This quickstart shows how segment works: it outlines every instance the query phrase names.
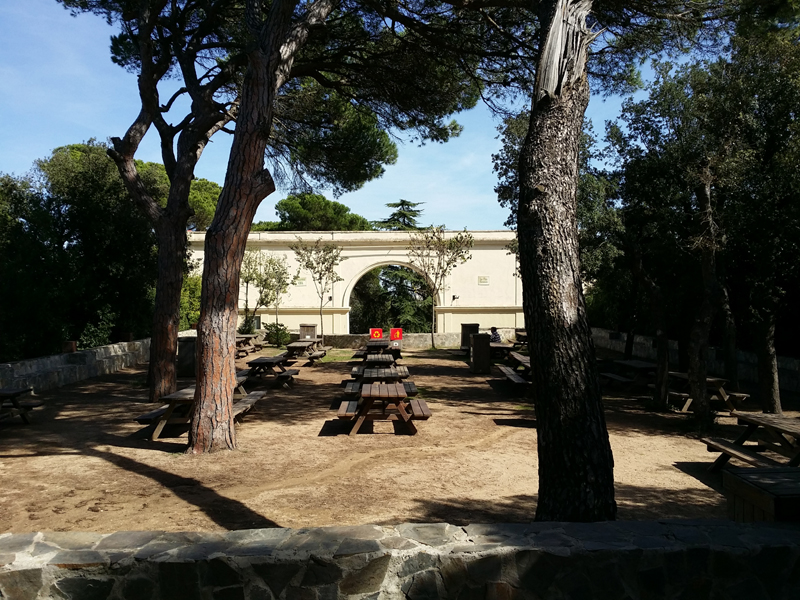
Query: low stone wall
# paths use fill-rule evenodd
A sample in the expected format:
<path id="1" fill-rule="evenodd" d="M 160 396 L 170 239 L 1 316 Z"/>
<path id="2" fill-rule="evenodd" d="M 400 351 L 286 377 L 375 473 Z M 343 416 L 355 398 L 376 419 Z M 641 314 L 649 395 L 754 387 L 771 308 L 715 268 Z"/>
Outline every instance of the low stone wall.
<path id="1" fill-rule="evenodd" d="M 35 393 L 59 387 L 89 378 L 116 372 L 120 370 L 149 360 L 150 338 L 142 340 L 113 344 L 81 351 L 0 364 L 0 387 L 32 387 Z"/>
<path id="2" fill-rule="evenodd" d="M 779 388 L 792 391 L 800 391 L 800 359 L 778 356 Z M 592 328 L 594 346 L 624 352 L 626 344 L 626 334 L 599 328 Z M 740 380 L 754 383 L 758 381 L 757 366 L 757 358 L 754 353 L 737 350 L 738 372 Z M 655 360 L 657 355 L 654 337 L 635 335 L 633 345 L 633 356 L 641 359 Z M 709 353 L 708 370 L 711 375 L 724 376 L 724 357 L 722 349 L 711 346 Z M 670 363 L 676 366 L 679 362 L 677 341 L 669 340 Z"/>
<path id="3" fill-rule="evenodd" d="M 326 599 L 415 600 L 443 598 L 462 599 L 511 599 L 768 598 L 800 599 L 800 528 L 770 524 L 739 525 L 721 521 L 666 521 L 581 524 L 544 523 L 455 526 L 443 523 L 296 529 L 267 529 L 212 533 L 119 532 L 110 534 L 82 533 L 47 533 L 3 534 L 0 538 L 0 593 L 11 600 L 56 598 L 82 600 L 174 600 L 206 598 L 216 600 Z"/>

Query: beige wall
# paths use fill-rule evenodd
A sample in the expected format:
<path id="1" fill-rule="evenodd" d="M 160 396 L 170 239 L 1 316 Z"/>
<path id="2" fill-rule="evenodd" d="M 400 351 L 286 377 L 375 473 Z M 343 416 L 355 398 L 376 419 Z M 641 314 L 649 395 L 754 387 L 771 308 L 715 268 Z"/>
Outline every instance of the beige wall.
<path id="1" fill-rule="evenodd" d="M 515 258 L 505 247 L 515 238 L 512 231 L 473 231 L 474 244 L 471 260 L 456 267 L 446 281 L 446 288 L 437 300 L 437 328 L 441 333 L 460 332 L 460 323 L 478 323 L 483 327 L 522 327 L 521 282 L 515 275 Z M 291 272 L 297 271 L 297 261 L 289 245 L 295 243 L 298 237 L 307 242 L 313 242 L 319 238 L 342 247 L 344 260 L 336 270 L 344 280 L 334 284 L 331 303 L 326 301 L 323 311 L 325 333 L 349 333 L 348 320 L 350 295 L 355 284 L 368 271 L 378 266 L 399 265 L 410 267 L 407 250 L 410 235 L 406 232 L 369 232 L 265 232 L 251 233 L 248 242 L 249 247 L 286 256 Z M 308 273 L 301 271 L 300 276 L 306 282 L 291 287 L 280 310 L 280 320 L 291 330 L 298 328 L 300 323 L 319 323 L 319 298 Z M 203 260 L 204 233 L 193 233 L 189 238 L 194 259 Z M 274 319 L 274 310 L 260 311 L 263 323 Z M 240 309 L 244 308 L 245 290 L 243 286 L 240 292 Z M 253 306 L 256 293 L 251 288 L 248 305 Z"/>

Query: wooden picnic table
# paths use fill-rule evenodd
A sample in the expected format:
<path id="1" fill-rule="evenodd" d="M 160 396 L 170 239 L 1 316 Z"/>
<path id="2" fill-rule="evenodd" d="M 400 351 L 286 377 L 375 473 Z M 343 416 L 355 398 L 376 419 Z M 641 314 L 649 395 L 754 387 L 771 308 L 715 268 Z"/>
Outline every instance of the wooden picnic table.
<path id="1" fill-rule="evenodd" d="M 371 365 L 378 366 L 382 366 L 386 367 L 394 365 L 395 360 L 392 354 L 366 354 L 364 361 L 367 366 Z"/>
<path id="2" fill-rule="evenodd" d="M 250 376 L 260 375 L 260 376 L 264 374 L 276 376 L 281 372 L 287 371 L 283 365 L 288 360 L 285 354 L 268 357 L 259 357 L 247 362 L 247 366 L 251 367 Z M 276 371 L 276 367 L 280 370 Z"/>
<path id="3" fill-rule="evenodd" d="M 286 347 L 287 351 L 286 355 L 288 359 L 310 354 L 312 349 L 317 343 L 318 338 L 313 339 L 301 340 L 288 344 Z"/>
<path id="4" fill-rule="evenodd" d="M 379 339 L 371 339 L 366 342 L 366 346 L 368 350 L 377 349 L 385 349 L 390 346 L 391 342 L 388 338 L 383 338 Z"/>
<path id="5" fill-rule="evenodd" d="M 523 355 L 517 352 L 511 351 L 508 356 L 509 360 L 515 368 L 521 366 L 524 373 L 529 373 L 531 369 L 530 360 L 530 356 Z"/>
<path id="6" fill-rule="evenodd" d="M 717 438 L 701 438 L 710 451 L 718 451 L 722 453 L 710 467 L 709 471 L 718 471 L 733 457 L 758 467 L 784 466 L 795 467 L 800 466 L 800 419 L 773 414 L 734 411 L 730 414 L 738 419 L 738 423 L 746 426 L 745 431 L 733 442 Z M 789 460 L 782 462 L 760 455 L 757 451 L 767 448 Z M 746 445 L 747 441 L 757 435 L 756 445 Z"/>
<path id="7" fill-rule="evenodd" d="M 490 342 L 490 351 L 494 354 L 501 356 L 503 358 L 507 358 L 512 350 L 514 350 L 514 345 L 510 343 L 496 342 Z"/>
<path id="8" fill-rule="evenodd" d="M 25 424 L 30 424 L 27 414 L 34 405 L 30 405 L 21 404 L 19 398 L 33 391 L 32 387 L 24 387 L 22 388 L 4 388 L 0 389 L 0 418 L 7 418 L 19 415 Z M 41 405 L 41 402 L 36 402 L 36 406 Z"/>
<path id="9" fill-rule="evenodd" d="M 381 381 L 387 383 L 397 382 L 409 376 L 408 371 L 405 367 L 401 369 L 393 367 L 387 368 L 365 368 L 361 377 L 363 382 L 374 382 Z"/>
<path id="10" fill-rule="evenodd" d="M 416 434 L 417 430 L 413 423 L 405 388 L 402 383 L 378 384 L 363 384 L 360 391 L 362 401 L 356 413 L 352 416 L 354 423 L 349 435 L 355 436 L 365 421 L 385 420 L 392 421 L 402 421 L 411 435 Z M 380 408 L 374 405 L 379 399 L 381 403 Z"/>
<path id="11" fill-rule="evenodd" d="M 255 345 L 250 341 L 254 338 L 258 337 L 258 334 L 237 334 L 235 341 L 237 358 L 239 358 L 239 354 L 243 352 L 243 356 L 247 356 L 249 352 L 256 350 Z"/>
<path id="12" fill-rule="evenodd" d="M 733 403 L 734 398 L 744 399 L 749 396 L 746 394 L 739 394 L 729 393 L 723 388 L 728 382 L 726 379 L 710 376 L 705 378 L 708 391 L 712 392 L 710 400 L 722 400 L 726 405 L 730 411 L 735 411 L 738 407 Z M 680 412 L 687 412 L 693 400 L 687 393 L 683 392 L 670 390 L 670 394 L 676 395 L 686 400 Z M 679 381 L 684 388 L 689 380 L 689 374 L 686 373 L 670 371 L 668 376 Z"/>
<path id="13" fill-rule="evenodd" d="M 192 405 L 194 404 L 195 390 L 195 386 L 190 386 L 163 397 L 160 399 L 168 401 L 167 405 L 157 410 L 162 411 L 155 420 L 156 424 L 151 439 L 154 441 L 158 439 L 166 425 L 179 424 L 188 424 L 191 420 Z M 247 393 L 243 386 L 249 376 L 245 375 L 237 375 L 236 380 L 235 391 L 242 395 L 246 397 Z"/>

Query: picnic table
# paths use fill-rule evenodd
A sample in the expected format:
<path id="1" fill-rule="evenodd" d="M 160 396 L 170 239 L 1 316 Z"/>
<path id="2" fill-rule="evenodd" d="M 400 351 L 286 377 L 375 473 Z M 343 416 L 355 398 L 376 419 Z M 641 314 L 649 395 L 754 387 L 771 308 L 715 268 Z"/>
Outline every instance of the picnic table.
<path id="1" fill-rule="evenodd" d="M 313 348 L 317 343 L 318 338 L 313 339 L 301 340 L 291 343 L 286 346 L 287 351 L 286 354 L 287 359 L 298 357 L 311 354 Z"/>
<path id="2" fill-rule="evenodd" d="M 515 370 L 519 367 L 522 367 L 524 373 L 529 373 L 531 369 L 530 360 L 530 356 L 523 355 L 517 352 L 509 352 L 508 358 Z"/>
<path id="3" fill-rule="evenodd" d="M 381 350 L 389 348 L 391 341 L 387 338 L 382 338 L 380 339 L 371 339 L 366 342 L 366 346 L 367 350 Z"/>
<path id="4" fill-rule="evenodd" d="M 250 341 L 254 338 L 258 337 L 258 334 L 236 334 L 236 354 L 238 359 L 239 353 L 243 353 L 246 357 L 248 353 L 256 350 L 254 344 Z"/>
<path id="5" fill-rule="evenodd" d="M 796 467 L 800 465 L 800 420 L 782 415 L 734 411 L 730 414 L 737 418 L 740 425 L 746 425 L 745 431 L 733 442 L 718 438 L 704 438 L 700 439 L 707 445 L 708 452 L 717 451 L 722 453 L 708 469 L 713 472 L 719 470 L 733 457 L 758 467 L 774 467 L 783 466 Z M 769 449 L 789 460 L 781 462 L 759 454 L 762 449 Z M 745 443 L 757 434 L 757 444 L 748 445 Z"/>
<path id="6" fill-rule="evenodd" d="M 195 386 L 190 386 L 160 398 L 169 402 L 168 404 L 152 412 L 136 418 L 141 423 L 155 421 L 155 427 L 151 436 L 151 441 L 156 441 L 166 425 L 181 424 L 186 424 L 190 423 L 195 394 Z M 235 391 L 245 398 L 249 397 L 243 386 L 249 375 L 242 373 L 236 375 Z M 263 392 L 255 392 L 259 398 L 263 396 Z"/>
<path id="7" fill-rule="evenodd" d="M 363 382 L 374 382 L 381 381 L 387 383 L 397 382 L 408 377 L 409 376 L 408 369 L 404 367 L 402 368 L 390 367 L 388 368 L 365 368 L 361 376 Z"/>
<path id="8" fill-rule="evenodd" d="M 287 371 L 283 365 L 288 360 L 286 354 L 280 354 L 282 355 L 267 357 L 259 357 L 247 362 L 247 364 L 250 368 L 250 376 L 260 375 L 259 376 L 264 374 L 276 376 L 281 372 Z M 280 370 L 276 372 L 276 366 Z"/>
<path id="9" fill-rule="evenodd" d="M 728 382 L 726 379 L 710 376 L 706 378 L 707 389 L 712 393 L 710 400 L 722 400 L 726 405 L 730 411 L 736 411 L 738 407 L 734 403 L 735 400 L 740 401 L 750 397 L 746 394 L 740 394 L 726 391 L 724 387 Z M 679 412 L 687 412 L 693 401 L 688 392 L 670 390 L 670 395 L 684 400 L 684 405 Z M 679 382 L 685 388 L 688 383 L 689 377 L 688 373 L 670 371 L 669 376 Z"/>
<path id="10" fill-rule="evenodd" d="M 32 387 L 24 387 L 22 388 L 4 388 L 0 389 L 0 418 L 8 418 L 19 415 L 25 424 L 30 424 L 27 414 L 33 407 L 42 405 L 41 401 L 29 402 L 20 402 L 19 398 L 33 391 Z"/>
<path id="11" fill-rule="evenodd" d="M 493 355 L 497 355 L 503 358 L 507 358 L 512 350 L 514 350 L 514 345 L 510 343 L 496 342 L 490 342 L 490 350 Z"/>
<path id="12" fill-rule="evenodd" d="M 367 367 L 371 365 L 380 367 L 381 366 L 387 367 L 394 365 L 395 361 L 393 355 L 389 354 L 366 354 L 364 361 Z"/>
<path id="13" fill-rule="evenodd" d="M 381 420 L 386 421 L 398 421 L 404 424 L 406 431 L 412 435 L 417 434 L 417 429 L 412 420 L 417 419 L 426 419 L 430 417 L 430 413 L 424 400 L 413 400 L 409 401 L 405 386 L 401 383 L 374 384 L 363 384 L 360 391 L 361 403 L 356 400 L 346 400 L 341 403 L 338 415 L 340 419 L 349 419 L 353 421 L 353 425 L 349 433 L 350 436 L 356 435 L 365 421 Z M 380 406 L 376 406 L 376 401 L 380 401 Z"/>

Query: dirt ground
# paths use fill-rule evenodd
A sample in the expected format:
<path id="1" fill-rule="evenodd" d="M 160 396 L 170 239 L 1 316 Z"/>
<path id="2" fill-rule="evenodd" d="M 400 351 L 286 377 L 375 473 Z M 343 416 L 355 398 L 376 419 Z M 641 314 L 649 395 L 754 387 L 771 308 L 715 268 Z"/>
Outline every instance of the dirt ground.
<path id="1" fill-rule="evenodd" d="M 494 368 L 492 376 L 471 374 L 465 361 L 445 351 L 408 353 L 403 360 L 434 416 L 420 423 L 417 436 L 395 435 L 391 423 L 375 423 L 374 432 L 348 437 L 348 424 L 335 418 L 344 380 L 349 379 L 349 352 L 335 351 L 323 363 L 308 367 L 298 361 L 301 372 L 293 389 L 271 389 L 237 429 L 239 450 L 198 456 L 185 455 L 186 434 L 153 442 L 143 439 L 133 418 L 154 408 L 146 402 L 145 368 L 132 369 L 38 395 L 46 404 L 33 412 L 30 426 L 15 418 L 0 425 L 0 532 L 13 531 L 222 530 L 268 527 L 302 527 L 346 524 L 450 521 L 455 524 L 532 521 L 537 499 L 536 423 L 531 405 L 516 397 Z M 721 493 L 721 476 L 705 473 L 714 456 L 696 438 L 685 415 L 647 411 L 642 400 L 631 397 L 605 397 L 606 416 L 615 458 L 616 494 L 620 519 L 725 518 L 725 501 Z M 738 428 L 730 417 L 720 418 L 719 435 L 733 437 Z M 268 385 L 250 382 L 247 391 Z"/>

